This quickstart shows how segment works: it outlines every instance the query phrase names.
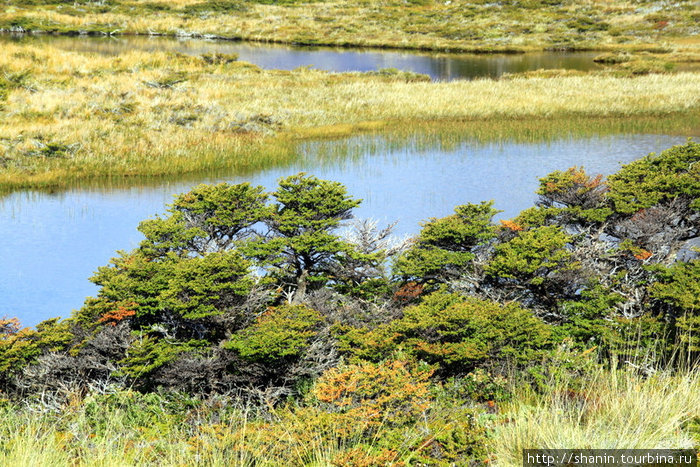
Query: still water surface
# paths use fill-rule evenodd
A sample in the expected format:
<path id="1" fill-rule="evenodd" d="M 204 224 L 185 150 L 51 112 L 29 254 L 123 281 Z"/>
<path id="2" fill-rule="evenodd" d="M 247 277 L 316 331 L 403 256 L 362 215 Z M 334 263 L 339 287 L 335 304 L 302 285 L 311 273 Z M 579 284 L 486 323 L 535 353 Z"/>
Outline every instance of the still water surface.
<path id="1" fill-rule="evenodd" d="M 623 163 L 686 141 L 686 137 L 650 135 L 619 135 L 583 139 L 563 139 L 547 143 L 529 144 L 504 142 L 487 144 L 464 142 L 448 150 L 407 144 L 399 148 L 386 144 L 383 148 L 381 138 L 366 136 L 343 141 L 343 145 L 357 148 L 355 157 L 329 157 L 328 143 L 310 143 L 300 147 L 303 155 L 296 164 L 285 168 L 275 168 L 244 177 L 234 175 L 204 178 L 195 182 L 165 182 L 153 186 L 116 189 L 83 189 L 51 194 L 35 192 L 17 192 L 0 199 L 0 255 L 3 265 L 0 271 L 0 316 L 18 316 L 25 325 L 34 325 L 42 320 L 58 316 L 68 317 L 72 309 L 80 308 L 85 296 L 96 294 L 97 288 L 86 280 L 98 267 L 107 263 L 117 250 L 129 250 L 137 246 L 141 236 L 136 229 L 139 222 L 164 211 L 164 205 L 172 201 L 173 195 L 185 191 L 200 182 L 230 181 L 235 182 L 249 181 L 273 190 L 279 178 L 302 171 L 344 183 L 351 195 L 364 200 L 355 212 L 356 218 L 374 218 L 383 223 L 398 221 L 396 235 L 416 234 L 421 220 L 449 215 L 455 205 L 493 199 L 497 208 L 503 210 L 500 218 L 512 217 L 533 203 L 538 179 L 552 171 L 583 164 L 589 173 L 613 173 Z"/>
<path id="2" fill-rule="evenodd" d="M 166 51 L 197 55 L 208 53 L 238 54 L 240 60 L 255 64 L 263 68 L 289 70 L 306 66 L 334 72 L 367 71 L 390 68 L 426 74 L 435 80 L 473 79 L 480 77 L 496 78 L 505 73 L 513 73 L 541 69 L 570 69 L 586 71 L 603 68 L 592 61 L 598 52 L 550 52 L 519 54 L 452 54 L 411 51 L 356 49 L 321 47 L 297 47 L 284 45 L 229 41 L 147 36 L 93 37 L 53 36 L 42 35 L 36 36 L 21 35 L 17 36 L 0 36 L 0 41 L 18 41 L 40 45 L 51 45 L 62 49 L 111 55 L 117 55 L 134 50 L 151 51 Z"/>

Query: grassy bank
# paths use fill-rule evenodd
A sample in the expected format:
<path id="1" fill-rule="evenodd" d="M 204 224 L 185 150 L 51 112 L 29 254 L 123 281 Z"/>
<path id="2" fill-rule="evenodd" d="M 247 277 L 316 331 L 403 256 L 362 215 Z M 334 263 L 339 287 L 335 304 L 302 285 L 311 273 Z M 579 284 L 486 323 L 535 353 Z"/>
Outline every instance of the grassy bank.
<path id="1" fill-rule="evenodd" d="M 0 463 L 13 466 L 186 465 L 288 465 L 292 466 L 369 465 L 411 465 L 430 453 L 432 441 L 455 435 L 454 427 L 470 427 L 453 441 L 457 443 L 484 442 L 482 454 L 472 457 L 473 465 L 521 465 L 521 449 L 536 446 L 543 448 L 604 448 L 615 449 L 692 448 L 698 446 L 698 430 L 700 379 L 697 373 L 674 375 L 663 374 L 647 379 L 628 371 L 597 370 L 583 388 L 573 391 L 562 383 L 537 396 L 520 387 L 509 387 L 516 397 L 506 403 L 482 403 L 456 398 L 453 391 L 459 384 L 432 387 L 422 416 L 402 429 L 393 449 L 382 449 L 380 445 L 393 429 L 389 423 L 373 428 L 371 436 L 361 434 L 369 427 L 359 418 L 350 429 L 320 404 L 311 402 L 273 408 L 255 408 L 231 397 L 217 396 L 205 400 L 182 394 L 169 395 L 141 394 L 125 389 L 72 397 L 61 403 L 27 401 L 22 405 L 7 403 L 0 410 L 0 434 L 4 442 L 0 450 Z M 444 417 L 442 431 L 431 431 L 436 417 Z M 451 465 L 447 457 L 443 462 L 433 459 L 439 465 Z"/>
<path id="2" fill-rule="evenodd" d="M 295 0 L 279 2 L 247 0 L 232 2 L 213 0 L 177 0 L 159 1 L 113 0 L 106 2 L 79 2 L 68 4 L 53 0 L 5 1 L 5 11 L 0 14 L 0 28 L 13 31 L 40 31 L 66 33 L 195 35 L 301 44 L 384 47 L 460 51 L 497 52 L 518 52 L 548 48 L 567 49 L 616 49 L 670 51 L 675 49 L 696 50 L 696 45 L 677 41 L 696 34 L 700 10 L 697 3 L 687 0 L 661 6 L 659 2 L 619 0 L 602 3 L 589 0 L 580 2 L 531 0 L 498 2 L 453 0 L 448 2 L 432 0 L 390 1 L 359 1 L 335 0 L 306 2 Z"/>
<path id="3" fill-rule="evenodd" d="M 700 378 L 696 371 L 674 376 L 661 374 L 647 379 L 629 372 L 599 371 L 591 375 L 583 388 L 573 390 L 563 385 L 555 386 L 545 395 L 532 398 L 523 393 L 515 399 L 506 411 L 511 417 L 512 422 L 499 425 L 494 430 L 493 455 L 500 460 L 499 465 L 522 465 L 522 450 L 537 446 L 545 446 L 549 448 L 565 448 L 575 446 L 580 449 L 686 449 L 697 448 L 700 438 L 697 423 L 700 416 Z"/>
<path id="4" fill-rule="evenodd" d="M 442 83 L 426 82 L 422 76 L 403 72 L 331 73 L 308 69 L 289 71 L 265 70 L 223 55 L 195 57 L 169 54 L 136 52 L 110 57 L 8 43 L 0 59 L 0 98 L 4 98 L 0 128 L 0 185 L 4 190 L 27 187 L 59 187 L 80 180 L 110 177 L 159 176 L 226 169 L 249 170 L 293 160 L 295 140 L 343 136 L 362 131 L 420 126 L 431 124 L 463 125 L 458 132 L 487 139 L 493 137 L 525 138 L 565 131 L 581 134 L 610 131 L 625 127 L 626 131 L 683 130 L 697 128 L 700 103 L 700 81 L 696 73 L 659 74 L 625 77 L 610 73 L 542 78 L 526 76 L 508 79 Z"/>

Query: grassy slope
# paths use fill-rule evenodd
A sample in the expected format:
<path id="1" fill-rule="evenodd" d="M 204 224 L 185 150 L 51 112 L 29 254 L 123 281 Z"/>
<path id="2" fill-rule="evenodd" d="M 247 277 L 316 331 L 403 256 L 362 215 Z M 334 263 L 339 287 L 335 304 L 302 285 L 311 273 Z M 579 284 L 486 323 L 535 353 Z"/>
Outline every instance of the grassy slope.
<path id="1" fill-rule="evenodd" d="M 423 82 L 409 74 L 386 75 L 353 73 L 333 74 L 315 70 L 266 71 L 242 62 L 211 64 L 200 58 L 159 53 L 134 52 L 113 58 L 23 45 L 8 44 L 0 57 L 6 92 L 0 122 L 0 141 L 3 151 L 0 161 L 0 187 L 9 188 L 32 186 L 58 186 L 69 181 L 103 176 L 164 175 L 225 168 L 243 169 L 291 159 L 294 155 L 290 142 L 301 137 L 337 136 L 362 128 L 380 128 L 391 122 L 415 123 L 468 121 L 483 125 L 526 121 L 525 130 L 562 126 L 562 120 L 640 119 L 675 115 L 681 121 L 697 122 L 700 106 L 700 80 L 697 73 L 627 77 L 606 74 L 441 83 Z"/>
<path id="2" fill-rule="evenodd" d="M 608 0 L 603 1 L 509 0 L 494 2 L 487 0 L 408 0 L 375 0 L 281 1 L 171 0 L 122 0 L 67 2 L 56 0 L 2 0 L 6 6 L 0 16 L 0 27 L 9 30 L 190 35 L 212 35 L 220 37 L 291 43 L 343 45 L 473 51 L 513 51 L 540 50 L 544 48 L 609 49 L 623 48 L 661 50 L 678 49 L 697 50 L 697 42 L 681 43 L 676 40 L 697 35 L 700 6 L 691 0 L 666 3 L 656 1 Z"/>

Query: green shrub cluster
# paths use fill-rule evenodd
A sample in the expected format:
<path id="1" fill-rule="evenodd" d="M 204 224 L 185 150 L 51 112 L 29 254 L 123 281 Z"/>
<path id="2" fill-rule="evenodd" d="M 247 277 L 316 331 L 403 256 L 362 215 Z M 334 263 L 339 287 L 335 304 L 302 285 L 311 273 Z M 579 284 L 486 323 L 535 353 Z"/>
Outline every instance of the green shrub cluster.
<path id="1" fill-rule="evenodd" d="M 644 365 L 697 362 L 700 352 L 698 337 L 700 282 L 698 253 L 689 246 L 700 236 L 700 144 L 690 142 L 627 165 L 607 180 L 586 174 L 582 167 L 553 172 L 541 180 L 536 205 L 513 219 L 494 224 L 495 210 L 490 202 L 458 206 L 451 216 L 425 221 L 419 234 L 403 248 L 390 248 L 384 232 L 365 222 L 356 237 L 341 236 L 339 228 L 361 201 L 349 197 L 341 184 L 301 174 L 283 178 L 273 193 L 248 184 L 201 186 L 177 196 L 164 215 L 143 222 L 139 228 L 146 238 L 132 252 L 123 252 L 92 277 L 100 291 L 67 321 L 50 320 L 33 329 L 23 329 L 13 320 L 0 321 L 0 382 L 5 392 L 42 391 L 64 384 L 124 383 L 144 391 L 183 390 L 209 393 L 243 389 L 269 392 L 278 402 L 283 396 L 312 397 L 325 408 L 303 415 L 347 424 L 356 410 L 388 415 L 397 426 L 416 416 L 411 407 L 383 408 L 378 391 L 400 385 L 390 396 L 408 394 L 428 381 L 445 383 L 445 389 L 477 403 L 508 398 L 502 382 L 515 370 L 540 388 L 553 378 L 577 380 L 596 357 L 603 364 L 613 357 Z M 370 372 L 381 385 L 361 393 Z M 380 458 L 393 451 L 390 443 L 374 454 Z M 342 396 L 341 379 L 350 391 Z"/>

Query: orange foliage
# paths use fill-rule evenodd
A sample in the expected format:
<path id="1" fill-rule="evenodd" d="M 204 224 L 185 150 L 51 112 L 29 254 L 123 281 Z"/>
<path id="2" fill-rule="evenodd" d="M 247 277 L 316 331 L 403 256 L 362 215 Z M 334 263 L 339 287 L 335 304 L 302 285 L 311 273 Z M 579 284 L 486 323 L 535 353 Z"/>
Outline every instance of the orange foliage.
<path id="1" fill-rule="evenodd" d="M 21 328 L 20 321 L 16 318 L 2 318 L 0 321 L 0 334 L 16 334 Z"/>
<path id="2" fill-rule="evenodd" d="M 634 257 L 639 260 L 642 261 L 647 259 L 652 256 L 652 253 L 647 250 L 643 249 L 640 248 L 637 252 L 634 253 Z"/>
<path id="3" fill-rule="evenodd" d="M 524 227 L 523 227 L 519 224 L 511 220 L 501 220 L 501 226 L 515 232 L 516 231 L 520 231 L 524 230 Z"/>
<path id="4" fill-rule="evenodd" d="M 130 304 L 122 305 L 118 306 L 116 310 L 111 311 L 107 312 L 98 319 L 98 323 L 106 323 L 115 326 L 119 322 L 125 319 L 135 315 L 136 313 L 132 308 L 136 307 L 136 303 L 128 303 Z"/>
<path id="5" fill-rule="evenodd" d="M 545 189 L 547 193 L 551 193 L 559 190 L 559 185 L 553 182 L 549 182 L 545 183 Z"/>
<path id="6" fill-rule="evenodd" d="M 596 177 L 589 179 L 585 182 L 584 181 L 584 186 L 589 189 L 595 188 L 603 184 L 602 177 L 603 179 L 603 174 L 598 174 Z"/>
<path id="7" fill-rule="evenodd" d="M 396 291 L 393 297 L 395 301 L 400 302 L 410 302 L 414 300 L 422 294 L 424 287 L 423 285 L 412 281 L 404 285 Z"/>
<path id="8" fill-rule="evenodd" d="M 317 383 L 313 391 L 315 397 L 320 401 L 329 405 L 356 420 L 363 420 L 370 425 L 378 426 L 383 423 L 398 424 L 417 419 L 428 407 L 430 398 L 428 387 L 429 379 L 432 374 L 431 370 L 419 370 L 411 367 L 408 362 L 396 360 L 379 364 L 365 363 L 332 369 L 323 374 Z"/>

